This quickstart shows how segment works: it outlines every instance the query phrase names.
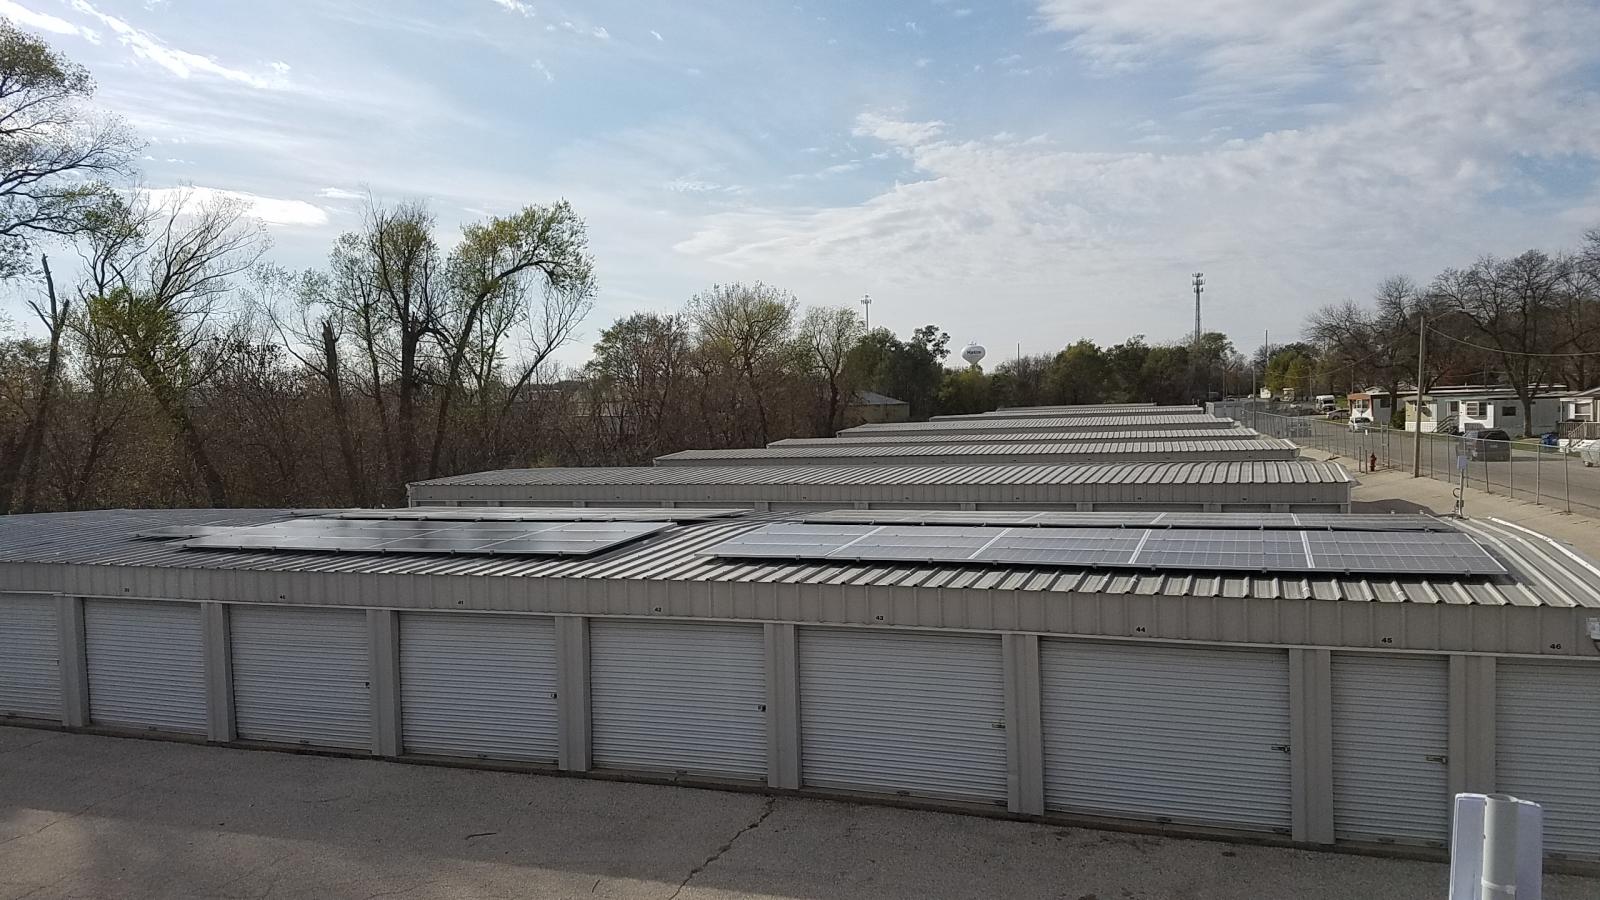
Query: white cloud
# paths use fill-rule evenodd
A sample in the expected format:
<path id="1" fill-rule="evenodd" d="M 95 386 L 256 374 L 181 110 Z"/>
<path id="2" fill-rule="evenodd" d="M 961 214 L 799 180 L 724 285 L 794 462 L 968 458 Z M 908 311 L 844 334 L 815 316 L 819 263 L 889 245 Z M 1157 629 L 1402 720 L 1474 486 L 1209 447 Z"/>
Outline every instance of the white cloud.
<path id="1" fill-rule="evenodd" d="M 532 7 L 517 0 L 489 0 L 508 11 L 519 14 L 526 17 L 534 17 L 536 13 Z"/>
<path id="2" fill-rule="evenodd" d="M 852 133 L 858 136 L 871 137 L 902 147 L 913 147 L 936 138 L 947 127 L 942 121 L 908 122 L 873 113 L 862 113 L 857 116 Z"/>
<path id="3" fill-rule="evenodd" d="M 918 68 L 925 68 L 932 63 L 932 58 L 923 57 L 917 59 L 914 64 Z"/>
<path id="4" fill-rule="evenodd" d="M 320 207 L 304 201 L 267 197 L 245 192 L 206 187 L 176 187 L 172 188 L 149 189 L 145 191 L 151 203 L 159 207 L 177 206 L 180 212 L 215 202 L 238 202 L 244 205 L 249 215 L 267 224 L 292 227 L 316 227 L 328 224 L 330 216 Z"/>
<path id="5" fill-rule="evenodd" d="M 974 9 L 962 7 L 951 10 L 951 16 L 958 18 L 963 18 L 972 14 Z"/>
<path id="6" fill-rule="evenodd" d="M 533 69 L 542 75 L 547 83 L 554 83 L 555 77 L 549 68 L 540 59 L 535 59 L 532 64 Z"/>
<path id="7" fill-rule="evenodd" d="M 590 33 L 595 37 L 602 40 L 610 40 L 610 35 L 607 29 L 602 26 L 597 26 L 592 28 Z"/>
<path id="8" fill-rule="evenodd" d="M 664 41 L 664 39 L 660 33 L 652 29 L 649 33 L 659 42 Z"/>
<path id="9" fill-rule="evenodd" d="M 358 192 L 336 187 L 324 187 L 317 192 L 319 196 L 326 198 L 340 200 L 359 200 L 365 198 L 365 194 Z"/>
<path id="10" fill-rule="evenodd" d="M 1340 104 L 1307 106 L 1309 121 L 1256 134 L 1198 129 L 1198 137 L 1150 148 L 1095 153 L 1044 138 L 956 137 L 957 125 L 873 111 L 856 116 L 853 134 L 882 142 L 905 158 L 910 170 L 861 203 L 752 207 L 710 215 L 677 250 L 693 259 L 807 286 L 865 271 L 927 304 L 927 318 L 953 326 L 976 321 L 964 296 L 978 285 L 985 293 L 983 326 L 1026 334 L 1042 303 L 1064 311 L 1077 333 L 1110 339 L 1143 316 L 1159 322 L 1180 315 L 1184 275 L 1202 265 L 1214 280 L 1215 319 L 1224 327 L 1294 329 L 1310 306 L 1364 293 L 1385 275 L 1405 271 L 1422 278 L 1483 253 L 1566 246 L 1582 231 L 1572 224 L 1600 205 L 1600 195 L 1585 187 L 1543 209 L 1524 209 L 1515 198 L 1530 159 L 1593 161 L 1600 157 L 1600 101 L 1588 77 L 1600 24 L 1577 13 L 1587 4 L 1510 0 L 1467 7 L 1448 0 L 1412 0 L 1405 24 L 1367 0 L 1342 0 L 1336 11 L 1371 13 L 1376 22 L 1332 22 L 1320 9 L 1280 6 L 1273 0 L 1216 0 L 1217 21 L 1195 26 L 1206 48 L 1194 104 L 1208 104 L 1250 82 L 1248 59 L 1259 62 L 1272 91 L 1310 72 L 1294 55 L 1353 61 L 1339 71 Z M 1058 28 L 1066 12 L 1086 10 L 1071 49 L 1092 59 L 1183 58 L 1195 51 L 1184 30 L 1207 10 L 1181 14 L 1175 0 L 1048 2 Z M 1135 125 L 1143 145 L 1166 140 L 1180 130 L 1152 122 Z"/>
<path id="11" fill-rule="evenodd" d="M 676 193 L 694 194 L 724 192 L 738 192 L 737 187 L 699 179 L 680 177 L 672 180 L 662 185 L 663 189 Z"/>
<path id="12" fill-rule="evenodd" d="M 11 20 L 22 27 L 57 34 L 81 37 L 93 43 L 99 43 L 99 37 L 96 32 L 79 26 L 55 16 L 31 10 L 9 0 L 0 0 L 0 15 Z"/>
<path id="13" fill-rule="evenodd" d="M 271 79 L 226 66 L 209 57 L 170 47 L 150 33 L 137 28 L 121 19 L 101 12 L 84 0 L 72 0 L 72 9 L 96 19 L 116 34 L 121 42 L 140 58 L 156 64 L 178 77 L 187 79 L 198 73 L 215 77 L 257 88 L 271 88 L 284 86 L 281 72 Z"/>

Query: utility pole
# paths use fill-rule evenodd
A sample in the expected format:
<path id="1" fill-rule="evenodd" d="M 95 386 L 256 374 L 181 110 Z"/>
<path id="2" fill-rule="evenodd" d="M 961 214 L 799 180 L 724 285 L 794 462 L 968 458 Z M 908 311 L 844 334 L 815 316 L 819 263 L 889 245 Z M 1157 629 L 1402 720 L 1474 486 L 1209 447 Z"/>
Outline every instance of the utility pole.
<path id="1" fill-rule="evenodd" d="M 1426 330 L 1425 315 L 1419 308 L 1419 331 L 1417 379 L 1415 387 L 1415 403 L 1416 415 L 1413 454 L 1413 477 L 1420 477 L 1420 467 L 1422 440 L 1422 414 L 1425 350 L 1425 336 Z"/>
<path id="2" fill-rule="evenodd" d="M 863 297 L 859 301 L 864 309 L 865 329 L 870 332 L 870 308 L 873 301 L 869 294 L 864 293 Z"/>

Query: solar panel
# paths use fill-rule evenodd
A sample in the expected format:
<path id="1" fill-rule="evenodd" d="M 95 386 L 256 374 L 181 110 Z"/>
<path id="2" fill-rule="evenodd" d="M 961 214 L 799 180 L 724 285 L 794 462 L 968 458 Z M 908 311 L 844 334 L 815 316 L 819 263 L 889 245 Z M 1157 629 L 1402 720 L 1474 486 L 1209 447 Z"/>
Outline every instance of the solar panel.
<path id="1" fill-rule="evenodd" d="M 874 510 L 842 509 L 803 515 L 799 520 L 810 523 L 872 524 L 935 524 L 1015 527 L 1020 526 L 1221 529 L 1259 530 L 1263 529 L 1377 531 L 1456 531 L 1448 521 L 1431 515 L 1387 514 L 1221 513 L 1171 512 L 1159 513 L 1123 512 L 908 510 L 879 509 Z"/>
<path id="2" fill-rule="evenodd" d="M 1317 571 L 1385 571 L 1400 576 L 1419 574 L 1462 574 L 1485 575 L 1505 574 L 1505 568 L 1467 535 L 1459 533 L 1432 534 L 1400 533 L 1369 534 L 1342 532 L 1305 532 L 1305 539 L 1310 552 L 1311 568 Z"/>
<path id="3" fill-rule="evenodd" d="M 460 554 L 587 555 L 670 528 L 671 522 L 590 521 L 564 522 L 435 522 L 416 520 L 354 520 L 307 518 L 266 525 L 235 528 L 195 537 L 182 546 L 193 549 L 264 550 L 415 554 Z"/>
<path id="4" fill-rule="evenodd" d="M 699 552 L 706 556 L 811 559 L 838 561 L 909 561 L 1073 567 L 1127 567 L 1166 570 L 1220 570 L 1296 572 L 1371 572 L 1401 576 L 1424 574 L 1471 575 L 1505 574 L 1505 569 L 1469 536 L 1456 532 L 1364 532 L 1305 529 L 1221 529 L 1187 528 L 1024 527 L 943 526 L 776 523 L 746 533 Z"/>
<path id="5" fill-rule="evenodd" d="M 410 507 L 391 509 L 352 509 L 317 511 L 306 511 L 306 515 L 321 518 L 366 520 L 491 521 L 531 522 L 544 521 L 663 521 L 682 522 L 741 516 L 748 513 L 747 509 L 723 508 L 620 507 L 604 508 L 562 507 Z"/>
<path id="6" fill-rule="evenodd" d="M 170 525 L 155 527 L 136 532 L 131 536 L 136 540 L 171 540 L 197 537 L 231 530 L 238 526 L 192 525 Z"/>
<path id="7" fill-rule="evenodd" d="M 1275 570 L 1306 571 L 1308 560 L 1298 531 L 1178 529 L 1152 531 L 1132 564 L 1161 569 L 1236 569 L 1254 571 Z"/>

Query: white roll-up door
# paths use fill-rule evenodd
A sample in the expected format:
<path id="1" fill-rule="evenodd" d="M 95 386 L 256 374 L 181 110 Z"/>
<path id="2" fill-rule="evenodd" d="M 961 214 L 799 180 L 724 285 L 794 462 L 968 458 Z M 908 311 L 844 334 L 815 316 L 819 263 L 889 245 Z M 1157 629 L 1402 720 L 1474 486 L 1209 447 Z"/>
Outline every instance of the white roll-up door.
<path id="1" fill-rule="evenodd" d="M 803 782 L 808 786 L 1004 803 L 1007 795 L 1007 752 L 1002 651 L 1000 638 L 802 627 L 798 633 Z"/>
<path id="2" fill-rule="evenodd" d="M 554 761 L 558 753 L 555 644 L 554 624 L 550 618 L 504 615 L 478 615 L 443 613 L 402 613 L 399 617 L 403 744 L 408 751 L 459 756 Z"/>
<path id="3" fill-rule="evenodd" d="M 1544 844 L 1546 851 L 1590 857 L 1600 856 L 1600 664 L 1499 660 L 1496 665 L 1496 790 L 1544 806 Z"/>
<path id="4" fill-rule="evenodd" d="M 592 753 L 597 767 L 668 770 L 681 773 L 762 779 L 767 773 L 764 650 L 761 626 L 597 620 L 590 625 Z"/>
<path id="5" fill-rule="evenodd" d="M 61 697 L 56 598 L 47 597 L 11 596 L 0 595 L 0 715 L 57 720 L 61 719 Z"/>
<path id="6" fill-rule="evenodd" d="M 152 601 L 88 600 L 83 603 L 85 652 L 89 688 L 89 720 L 94 724 L 205 734 L 208 726 L 201 610 L 198 604 Z"/>
<path id="7" fill-rule="evenodd" d="M 230 618 L 236 726 L 239 738 L 367 750 L 372 745 L 368 632 L 365 612 L 304 607 L 232 606 Z"/>
<path id="8" fill-rule="evenodd" d="M 1078 813 L 1288 831 L 1291 826 L 1291 784 L 1288 661 L 1286 652 L 1175 648 L 1041 640 L 1042 719 L 1047 807 Z"/>
<path id="9" fill-rule="evenodd" d="M 1335 834 L 1339 839 L 1445 842 L 1449 837 L 1450 803 L 1447 782 L 1448 720 L 1448 661 L 1442 658 L 1399 657 L 1336 652 L 1331 658 L 1333 731 L 1332 735 Z"/>

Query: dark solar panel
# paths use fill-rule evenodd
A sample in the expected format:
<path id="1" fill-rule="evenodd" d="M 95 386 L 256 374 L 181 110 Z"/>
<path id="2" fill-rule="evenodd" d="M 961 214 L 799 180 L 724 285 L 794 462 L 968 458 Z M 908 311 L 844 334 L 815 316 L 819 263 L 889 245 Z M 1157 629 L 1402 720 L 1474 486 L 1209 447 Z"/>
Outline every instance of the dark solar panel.
<path id="1" fill-rule="evenodd" d="M 741 516 L 747 513 L 747 509 L 717 508 L 623 507 L 609 508 L 558 507 L 413 507 L 393 509 L 355 509 L 335 510 L 307 513 L 320 518 L 364 520 L 485 521 L 534 522 L 541 521 L 659 521 L 682 522 Z"/>
<path id="2" fill-rule="evenodd" d="M 221 549 L 417 554 L 479 554 L 586 555 L 669 528 L 670 522 L 435 522 L 415 520 L 349 520 L 308 518 L 262 526 L 236 528 L 191 539 L 183 545 L 192 549 Z"/>
<path id="3" fill-rule="evenodd" d="M 1306 542 L 1310 548 L 1311 568 L 1316 571 L 1385 572 L 1400 576 L 1423 574 L 1453 574 L 1486 575 L 1503 574 L 1507 570 L 1482 547 L 1463 533 L 1396 533 L 1370 534 L 1346 532 L 1305 532 Z"/>

